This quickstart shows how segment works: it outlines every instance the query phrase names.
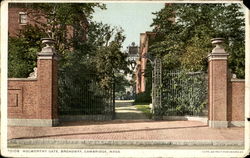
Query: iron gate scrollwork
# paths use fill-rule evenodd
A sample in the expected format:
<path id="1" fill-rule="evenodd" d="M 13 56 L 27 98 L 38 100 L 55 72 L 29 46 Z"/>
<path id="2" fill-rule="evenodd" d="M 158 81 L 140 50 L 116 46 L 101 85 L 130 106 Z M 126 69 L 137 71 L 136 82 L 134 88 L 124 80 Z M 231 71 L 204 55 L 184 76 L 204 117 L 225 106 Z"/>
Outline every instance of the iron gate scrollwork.
<path id="1" fill-rule="evenodd" d="M 195 72 L 191 72 L 183 70 L 172 70 L 170 71 L 166 69 L 162 69 L 162 63 L 160 58 L 155 58 L 153 63 L 152 80 L 152 98 L 153 110 L 152 108 L 153 115 L 153 119 L 157 120 L 161 120 L 165 116 L 182 116 L 186 115 L 197 116 L 207 116 L 207 109 L 208 99 L 207 95 L 208 91 L 208 86 L 207 75 L 205 72 L 199 71 Z"/>
<path id="2" fill-rule="evenodd" d="M 161 90 L 162 80 L 162 66 L 161 59 L 156 57 L 154 60 L 152 76 L 152 95 L 153 113 L 153 119 L 157 120 L 162 119 L 162 94 Z"/>

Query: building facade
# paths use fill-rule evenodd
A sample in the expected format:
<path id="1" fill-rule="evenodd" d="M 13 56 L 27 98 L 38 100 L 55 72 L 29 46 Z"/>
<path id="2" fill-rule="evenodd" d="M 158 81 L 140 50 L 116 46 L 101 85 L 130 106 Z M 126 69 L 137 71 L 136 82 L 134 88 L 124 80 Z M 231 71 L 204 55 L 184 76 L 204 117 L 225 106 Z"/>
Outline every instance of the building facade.
<path id="1" fill-rule="evenodd" d="M 139 57 L 137 61 L 136 70 L 135 75 L 136 73 L 136 91 L 137 95 L 139 93 L 145 92 L 146 88 L 146 79 L 144 75 L 145 73 L 147 63 L 149 59 L 147 59 L 147 56 L 149 47 L 149 43 L 150 39 L 154 38 L 156 34 L 157 33 L 151 32 L 140 33 L 140 42 L 139 53 Z"/>
<path id="2" fill-rule="evenodd" d="M 125 77 L 127 81 L 128 80 L 129 81 L 131 85 L 125 88 L 126 90 L 126 94 L 129 94 L 131 99 L 134 99 L 135 94 L 135 90 L 134 77 L 135 72 L 136 62 L 139 58 L 139 46 L 137 45 L 133 42 L 132 41 L 131 45 L 130 45 L 127 47 L 128 51 L 128 55 L 126 61 L 127 59 L 130 63 L 129 68 L 132 72 L 131 74 L 127 74 Z"/>
<path id="3" fill-rule="evenodd" d="M 52 33 L 51 31 L 52 29 L 49 23 L 51 19 L 47 19 L 46 16 L 48 14 L 45 14 L 34 7 L 34 4 L 30 3 L 9 3 L 8 16 L 9 23 L 8 24 L 8 28 L 9 36 L 11 37 L 15 37 L 19 35 L 21 30 L 25 28 L 25 27 L 29 25 L 36 26 L 40 26 L 38 27 L 44 29 L 45 33 L 46 33 L 52 38 L 54 38 Z M 89 24 L 87 18 L 83 16 L 83 21 L 81 24 L 83 32 L 82 36 L 82 40 L 86 40 L 87 38 L 87 33 Z M 66 38 L 70 39 L 77 35 L 79 31 L 78 29 L 74 29 L 74 27 L 70 25 L 66 26 L 67 33 Z M 61 26 L 57 25 L 55 29 Z"/>
<path id="4" fill-rule="evenodd" d="M 9 19 L 8 28 L 9 36 L 14 37 L 12 36 L 17 36 L 19 34 L 20 30 L 25 29 L 23 28 L 29 24 L 34 25 L 35 25 L 35 21 L 31 20 L 34 18 L 28 17 L 28 15 L 27 9 L 31 7 L 29 4 L 19 4 L 11 3 L 9 4 L 8 15 L 8 21 Z M 46 20 L 44 17 L 43 22 L 46 22 Z M 30 14 L 29 14 L 30 17 L 32 15 Z"/>

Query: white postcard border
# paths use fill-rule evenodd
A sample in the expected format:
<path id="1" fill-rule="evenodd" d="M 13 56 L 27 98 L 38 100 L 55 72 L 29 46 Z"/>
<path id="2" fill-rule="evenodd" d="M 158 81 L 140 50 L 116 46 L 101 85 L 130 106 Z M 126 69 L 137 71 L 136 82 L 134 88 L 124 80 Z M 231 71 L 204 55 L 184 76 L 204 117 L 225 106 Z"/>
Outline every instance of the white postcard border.
<path id="1" fill-rule="evenodd" d="M 21 3 L 28 2 L 42 2 L 38 0 L 7 0 L 2 2 L 1 3 L 1 35 L 0 39 L 1 43 L 1 153 L 3 156 L 24 157 L 48 157 L 46 156 L 53 157 L 165 157 L 169 156 L 174 157 L 242 157 L 248 155 L 250 150 L 250 122 L 246 119 L 250 117 L 250 99 L 246 96 L 250 96 L 250 28 L 250 14 L 249 10 L 245 7 L 245 43 L 246 41 L 245 48 L 245 89 L 245 150 L 212 150 L 208 149 L 194 150 L 176 150 L 154 149 L 133 149 L 135 150 L 127 149 L 13 149 L 15 148 L 8 149 L 7 146 L 7 78 L 7 69 L 8 35 L 8 2 L 17 2 Z M 114 1 L 110 0 L 106 1 L 94 1 L 66 0 L 55 1 L 51 0 L 45 0 L 44 2 L 62 3 L 69 2 L 94 2 L 117 3 L 167 3 L 165 2 L 174 3 L 243 3 L 239 0 L 227 1 L 220 0 L 222 1 L 195 1 L 197 0 L 189 1 L 182 0 L 162 1 Z"/>

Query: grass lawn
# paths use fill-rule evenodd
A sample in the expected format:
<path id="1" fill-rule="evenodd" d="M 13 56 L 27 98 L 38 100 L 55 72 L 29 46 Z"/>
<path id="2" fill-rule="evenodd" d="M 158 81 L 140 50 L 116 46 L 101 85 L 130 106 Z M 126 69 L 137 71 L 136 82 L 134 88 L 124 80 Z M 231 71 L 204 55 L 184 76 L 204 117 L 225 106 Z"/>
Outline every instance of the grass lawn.
<path id="1" fill-rule="evenodd" d="M 139 110 L 143 112 L 150 120 L 152 117 L 151 109 L 148 104 L 135 104 L 135 107 Z"/>

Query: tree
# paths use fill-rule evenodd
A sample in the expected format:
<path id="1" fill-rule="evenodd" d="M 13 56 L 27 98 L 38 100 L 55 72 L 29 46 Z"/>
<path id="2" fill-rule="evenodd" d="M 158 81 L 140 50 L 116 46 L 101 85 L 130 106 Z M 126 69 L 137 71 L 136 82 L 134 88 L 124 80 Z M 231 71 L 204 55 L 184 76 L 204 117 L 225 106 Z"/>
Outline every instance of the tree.
<path id="1" fill-rule="evenodd" d="M 99 78 L 101 86 L 107 88 L 111 88 L 117 73 L 121 73 L 119 72 L 122 71 L 126 74 L 130 72 L 129 67 L 129 63 L 130 62 L 126 61 L 127 55 L 121 51 L 122 43 L 126 37 L 122 33 L 122 29 L 114 28 L 106 24 L 91 22 L 89 26 L 88 39 L 80 45 L 78 49 L 73 51 L 72 53 L 68 53 L 65 57 L 63 63 L 61 67 L 63 69 L 69 69 L 80 72 L 80 71 L 95 74 Z"/>
<path id="2" fill-rule="evenodd" d="M 120 48 L 125 37 L 122 34 L 122 30 L 116 29 L 108 25 L 100 23 L 91 22 L 89 25 L 88 39 L 79 44 L 77 49 L 65 54 L 64 59 L 61 63 L 61 67 L 59 78 L 59 102 L 61 106 L 62 112 L 66 114 L 71 114 L 68 112 L 75 111 L 79 114 L 105 114 L 105 110 L 110 110 L 110 99 L 114 90 L 114 83 L 115 79 L 121 81 L 119 76 L 117 77 L 114 75 L 121 70 L 127 70 L 127 63 L 125 59 L 125 54 L 120 51 Z"/>
<path id="3" fill-rule="evenodd" d="M 26 10 L 29 17 L 34 23 L 31 25 L 27 25 L 20 33 L 18 37 L 10 41 L 10 48 L 14 44 L 13 48 L 9 50 L 10 58 L 9 62 L 14 64 L 17 60 L 21 62 L 18 68 L 13 64 L 9 64 L 10 77 L 21 77 L 15 74 L 22 74 L 22 77 L 26 77 L 32 70 L 36 63 L 36 52 L 41 49 L 40 46 L 42 37 L 50 37 L 56 40 L 55 46 L 60 58 L 59 65 L 60 69 L 64 70 L 68 69 L 74 72 L 79 71 L 96 74 L 100 80 L 100 84 L 104 87 L 110 87 L 113 80 L 114 74 L 119 72 L 122 70 L 125 74 L 129 72 L 128 66 L 129 62 L 125 60 L 127 56 L 120 50 L 125 37 L 121 28 L 111 27 L 110 25 L 99 23 L 92 21 L 92 14 L 94 11 L 94 7 L 98 7 L 105 10 L 105 5 L 94 3 L 70 4 L 66 3 L 60 4 L 44 4 L 37 3 L 28 6 Z M 14 54 L 18 53 L 15 49 L 22 48 L 22 52 L 18 56 Z M 22 57 L 29 55 L 33 57 L 29 59 Z M 23 49 L 24 45 L 27 49 Z M 28 59 L 30 63 L 26 63 Z M 32 65 L 26 66 L 31 63 Z M 12 41 L 18 41 L 14 43 Z"/>
<path id="4" fill-rule="evenodd" d="M 126 61 L 127 55 L 121 51 L 122 43 L 123 42 L 125 38 L 122 34 L 122 30 L 117 29 L 115 34 L 115 29 L 110 32 L 111 34 L 107 34 L 105 40 L 104 45 L 100 47 L 97 50 L 95 58 L 94 56 L 94 61 L 98 72 L 104 77 L 102 82 L 103 86 L 105 86 L 110 85 L 113 79 L 112 78 L 116 76 L 114 75 L 121 72 L 119 71 L 123 71 L 125 75 L 126 74 L 130 71 L 128 66 L 130 62 Z M 114 35 L 114 40 L 110 41 L 110 40 L 112 36 L 113 33 Z"/>
<path id="5" fill-rule="evenodd" d="M 56 42 L 55 46 L 57 51 L 61 58 L 60 62 L 60 66 L 64 65 L 67 57 L 71 54 L 72 50 L 77 51 L 81 51 L 81 53 L 85 54 L 84 48 L 86 48 L 86 36 L 89 23 L 87 22 L 91 20 L 94 11 L 94 7 L 105 9 L 105 5 L 97 3 L 80 3 L 82 4 L 74 3 L 71 4 L 67 3 L 34 3 L 26 5 L 25 6 L 26 11 L 32 24 L 27 25 L 21 30 L 17 37 L 10 37 L 9 44 L 9 77 L 27 77 L 29 73 L 33 71 L 33 67 L 36 66 L 36 54 L 41 48 L 41 38 L 48 37 L 54 38 Z M 24 7 L 22 5 L 16 7 Z"/>
<path id="6" fill-rule="evenodd" d="M 192 71 L 203 70 L 207 70 L 207 63 L 206 58 L 208 54 L 212 49 L 210 39 L 217 37 L 221 37 L 225 38 L 225 44 L 226 50 L 230 53 L 229 60 L 229 66 L 238 77 L 243 78 L 244 76 L 244 22 L 240 4 L 173 4 L 167 5 L 161 11 L 154 13 L 156 17 L 153 21 L 154 30 L 157 34 L 155 40 L 151 42 L 150 50 L 154 55 L 163 56 L 163 63 L 166 69 L 180 68 Z M 173 21 L 173 17 L 176 17 L 175 21 Z"/>
<path id="7" fill-rule="evenodd" d="M 61 112 L 65 114 L 71 114 L 68 112 L 73 112 L 77 114 L 103 114 L 108 107 L 110 107 L 110 93 L 112 91 L 115 74 L 123 70 L 126 74 L 128 71 L 128 62 L 125 60 L 126 56 L 120 49 L 125 38 L 122 29 L 113 27 L 109 25 L 95 22 L 91 20 L 91 16 L 94 7 L 99 7 L 104 8 L 104 5 L 86 3 L 84 4 L 48 4 L 44 5 L 38 4 L 34 5 L 32 9 L 27 11 L 36 22 L 36 24 L 29 27 L 36 28 L 50 37 L 54 38 L 56 41 L 55 47 L 60 57 L 59 64 L 60 71 L 59 72 L 58 85 L 59 101 Z M 45 16 L 48 20 L 48 23 L 44 23 L 41 19 Z M 41 40 L 32 38 L 31 43 Z M 22 32 L 21 36 L 26 37 Z M 33 35 L 37 35 L 34 31 Z"/>
<path id="8" fill-rule="evenodd" d="M 239 78 L 244 78 L 244 25 L 243 14 L 241 10 L 240 4 L 206 4 L 176 4 L 166 5 L 163 9 L 156 13 L 155 12 L 156 17 L 153 21 L 154 30 L 156 33 L 156 38 L 150 42 L 151 44 L 149 50 L 155 56 L 161 57 L 163 65 L 162 80 L 162 106 L 160 110 L 163 115 L 174 115 L 198 114 L 202 114 L 204 106 L 207 104 L 206 92 L 207 92 L 206 86 L 207 88 L 206 80 L 202 72 L 191 73 L 194 71 L 207 71 L 207 57 L 213 48 L 210 40 L 217 37 L 221 37 L 225 38 L 225 48 L 230 55 L 229 58 L 229 66 L 234 73 L 236 73 Z M 172 20 L 174 16 L 176 20 Z"/>
<path id="9" fill-rule="evenodd" d="M 89 23 L 92 19 L 92 15 L 94 12 L 94 8 L 97 7 L 105 10 L 105 5 L 98 3 L 35 3 L 31 5 L 33 6 L 27 8 L 27 13 L 31 20 L 35 22 L 36 26 L 40 28 L 43 32 L 47 33 L 47 36 L 53 38 L 56 42 L 56 50 L 58 50 L 59 54 L 63 54 L 65 50 L 67 51 L 71 49 L 78 49 L 78 46 L 82 44 L 80 43 L 85 40 L 86 35 L 88 28 Z"/>
<path id="10" fill-rule="evenodd" d="M 125 77 L 123 74 L 119 73 L 120 74 L 116 74 L 116 80 L 119 81 L 119 84 L 116 84 L 115 87 L 115 91 L 116 95 L 115 96 L 119 98 L 126 97 L 124 98 L 128 97 L 126 93 L 126 87 L 128 87 L 132 85 Z"/>
<path id="11" fill-rule="evenodd" d="M 27 25 L 25 29 L 21 31 L 19 36 L 15 37 L 10 37 L 8 43 L 9 41 L 9 47 L 8 52 L 9 50 L 8 57 L 8 77 L 15 77 L 20 78 L 27 77 L 33 70 L 33 69 L 36 65 L 37 56 L 37 52 L 41 50 L 41 38 L 45 36 L 45 33 L 40 30 L 39 28 L 31 26 L 32 25 Z"/>

